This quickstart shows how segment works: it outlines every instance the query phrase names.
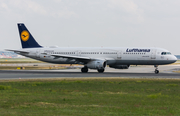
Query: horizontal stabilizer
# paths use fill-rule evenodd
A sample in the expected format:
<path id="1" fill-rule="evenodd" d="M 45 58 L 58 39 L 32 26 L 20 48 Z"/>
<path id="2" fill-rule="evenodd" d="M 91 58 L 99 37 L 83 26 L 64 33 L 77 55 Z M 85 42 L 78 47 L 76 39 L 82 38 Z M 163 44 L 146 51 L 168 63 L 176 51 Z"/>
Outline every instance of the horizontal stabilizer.
<path id="1" fill-rule="evenodd" d="M 9 51 L 24 53 L 30 53 L 28 51 L 18 50 L 6 49 L 4 50 Z"/>

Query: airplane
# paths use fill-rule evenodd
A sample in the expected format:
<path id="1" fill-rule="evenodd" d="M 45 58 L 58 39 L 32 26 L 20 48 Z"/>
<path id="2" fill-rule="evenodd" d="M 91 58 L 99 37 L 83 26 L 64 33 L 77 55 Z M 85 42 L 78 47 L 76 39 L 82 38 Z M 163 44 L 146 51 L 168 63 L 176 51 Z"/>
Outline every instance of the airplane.
<path id="1" fill-rule="evenodd" d="M 159 74 L 158 65 L 172 64 L 171 63 L 177 62 L 177 58 L 168 51 L 168 50 L 160 48 L 152 47 L 145 48 L 133 47 L 79 47 L 58 47 L 56 46 L 44 47 L 38 44 L 38 43 L 31 34 L 23 23 L 17 23 L 18 27 L 22 49 L 15 50 L 11 49 L 7 49 L 7 51 L 12 51 L 18 54 L 34 59 L 46 62 L 58 64 L 80 64 L 85 66 L 81 69 L 82 74 L 83 73 L 87 73 L 89 68 L 90 69 L 94 69 L 98 71 L 99 73 L 103 73 L 104 72 L 107 65 L 111 68 L 120 69 L 128 69 L 130 65 L 154 65 L 155 69 L 155 74 Z"/>

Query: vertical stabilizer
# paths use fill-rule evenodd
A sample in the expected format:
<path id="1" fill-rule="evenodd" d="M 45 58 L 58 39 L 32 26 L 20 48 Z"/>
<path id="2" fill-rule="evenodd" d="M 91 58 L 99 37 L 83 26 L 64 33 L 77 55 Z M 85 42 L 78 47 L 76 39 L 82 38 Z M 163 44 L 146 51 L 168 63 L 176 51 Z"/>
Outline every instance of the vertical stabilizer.
<path id="1" fill-rule="evenodd" d="M 26 27 L 23 23 L 18 23 L 18 26 L 20 38 L 22 46 L 22 48 L 34 48 L 43 47 L 39 45 L 33 37 Z"/>

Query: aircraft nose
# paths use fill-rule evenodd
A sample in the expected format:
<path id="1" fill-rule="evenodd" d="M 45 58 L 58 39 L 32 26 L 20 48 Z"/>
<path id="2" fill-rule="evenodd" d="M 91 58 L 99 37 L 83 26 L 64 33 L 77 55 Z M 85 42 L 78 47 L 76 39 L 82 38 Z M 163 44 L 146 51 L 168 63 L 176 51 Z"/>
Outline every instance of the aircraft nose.
<path id="1" fill-rule="evenodd" d="M 177 61 L 177 58 L 174 56 L 172 56 L 172 61 L 175 62 Z"/>

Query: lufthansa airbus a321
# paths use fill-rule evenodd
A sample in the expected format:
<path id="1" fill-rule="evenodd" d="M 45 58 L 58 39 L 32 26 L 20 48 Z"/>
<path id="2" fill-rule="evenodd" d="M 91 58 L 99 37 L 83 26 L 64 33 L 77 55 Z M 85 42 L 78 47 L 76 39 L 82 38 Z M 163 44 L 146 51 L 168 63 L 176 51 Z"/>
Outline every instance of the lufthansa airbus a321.
<path id="1" fill-rule="evenodd" d="M 123 69 L 128 69 L 130 65 L 154 65 L 155 69 L 155 73 L 157 74 L 159 73 L 158 66 L 159 65 L 171 64 L 177 61 L 177 58 L 168 51 L 168 50 L 160 48 L 156 48 L 152 47 L 150 48 L 128 47 L 99 47 L 95 48 L 89 47 L 85 48 L 79 47 L 58 47 L 54 46 L 48 47 L 44 47 L 38 44 L 26 27 L 23 23 L 19 23 L 18 26 L 20 38 L 22 46 L 22 49 L 15 50 L 11 49 L 8 49 L 8 51 L 13 51 L 18 54 L 31 58 L 42 61 L 51 63 L 62 64 L 81 64 L 85 66 L 81 69 L 81 72 L 86 73 L 88 72 L 88 69 L 94 69 L 98 71 L 99 73 L 103 73 L 108 64 L 110 68 Z"/>

